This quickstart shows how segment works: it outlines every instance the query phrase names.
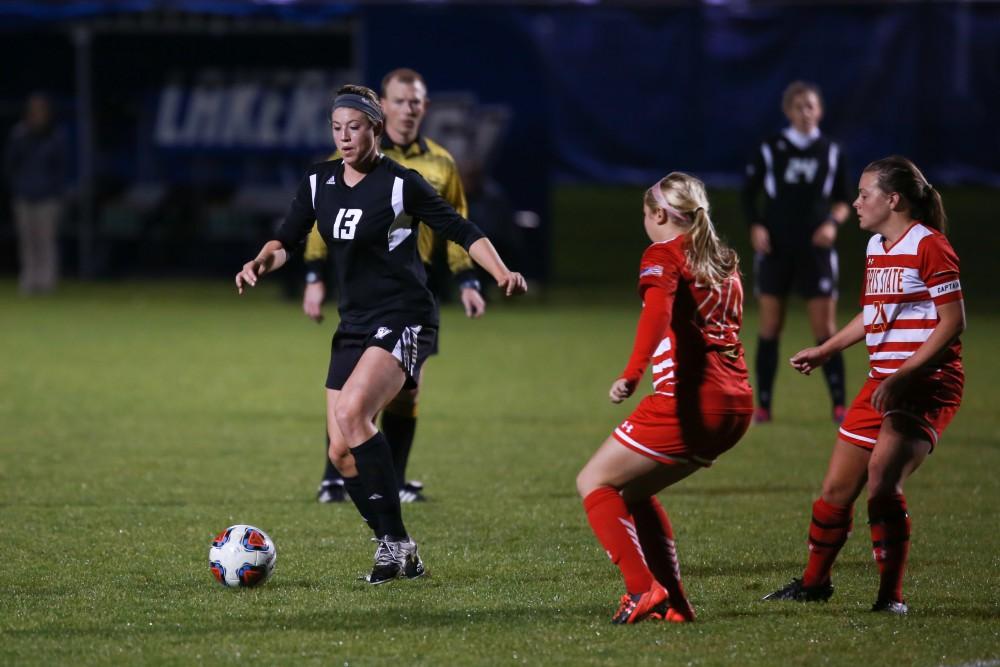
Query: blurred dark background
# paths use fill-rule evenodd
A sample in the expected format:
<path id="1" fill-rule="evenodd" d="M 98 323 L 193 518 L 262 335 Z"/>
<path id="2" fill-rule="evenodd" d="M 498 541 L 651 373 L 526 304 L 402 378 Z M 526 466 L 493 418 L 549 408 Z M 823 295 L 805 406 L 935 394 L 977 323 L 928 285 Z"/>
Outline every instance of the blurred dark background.
<path id="1" fill-rule="evenodd" d="M 329 154 L 328 105 L 334 88 L 349 80 L 377 88 L 383 73 L 401 65 L 418 69 L 428 82 L 432 107 L 423 131 L 447 146 L 473 181 L 487 184 L 481 210 L 502 210 L 511 263 L 539 284 L 568 287 L 631 281 L 644 241 L 640 220 L 640 192 L 670 170 L 684 170 L 703 177 L 711 187 L 717 225 L 750 262 L 736 194 L 746 161 L 763 137 L 785 126 L 779 103 L 786 83 L 801 78 L 820 84 L 827 107 L 822 129 L 843 143 L 853 183 L 866 163 L 894 152 L 910 156 L 944 194 L 953 222 L 953 241 L 964 261 L 964 283 L 987 285 L 986 266 L 1000 245 L 995 218 L 1000 202 L 1000 2 L 725 2 L 337 3 L 285 0 L 105 1 L 82 2 L 0 2 L 0 126 L 6 134 L 32 91 L 48 92 L 70 140 L 70 196 L 60 235 L 63 274 L 95 279 L 231 275 L 268 238 L 307 165 Z M 7 191 L 0 194 L 0 272 L 16 272 L 16 247 Z M 847 294 L 863 248 L 861 233 L 851 228 L 840 242 Z"/>

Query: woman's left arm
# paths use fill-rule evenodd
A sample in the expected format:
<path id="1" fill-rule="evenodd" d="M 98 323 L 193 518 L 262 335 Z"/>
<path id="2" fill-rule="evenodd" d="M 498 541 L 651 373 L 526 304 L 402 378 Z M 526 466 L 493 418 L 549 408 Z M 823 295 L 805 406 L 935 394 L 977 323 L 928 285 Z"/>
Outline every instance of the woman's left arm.
<path id="1" fill-rule="evenodd" d="M 966 322 L 963 299 L 937 305 L 939 321 L 926 341 L 898 368 L 894 374 L 886 378 L 872 394 L 871 403 L 876 410 L 883 412 L 893 407 L 899 396 L 918 371 L 934 361 L 947 347 L 956 338 L 965 330 Z"/>

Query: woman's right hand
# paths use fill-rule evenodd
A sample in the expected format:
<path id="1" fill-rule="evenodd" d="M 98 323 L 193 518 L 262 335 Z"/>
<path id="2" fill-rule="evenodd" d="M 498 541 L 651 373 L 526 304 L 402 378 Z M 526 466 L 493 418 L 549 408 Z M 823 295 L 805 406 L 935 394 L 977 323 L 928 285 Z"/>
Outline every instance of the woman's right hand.
<path id="1" fill-rule="evenodd" d="M 814 346 L 802 350 L 790 358 L 790 364 L 794 369 L 803 374 L 808 375 L 815 369 L 824 365 L 832 355 L 828 352 L 824 350 L 822 346 Z"/>
<path id="2" fill-rule="evenodd" d="M 609 392 L 609 397 L 612 403 L 618 404 L 631 396 L 635 389 L 636 383 L 624 378 L 619 378 L 613 383 Z"/>

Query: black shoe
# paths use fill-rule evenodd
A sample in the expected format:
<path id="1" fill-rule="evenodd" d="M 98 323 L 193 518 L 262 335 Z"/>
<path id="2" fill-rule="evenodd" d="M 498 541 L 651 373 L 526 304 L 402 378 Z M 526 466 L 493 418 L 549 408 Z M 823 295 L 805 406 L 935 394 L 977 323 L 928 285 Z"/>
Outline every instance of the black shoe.
<path id="1" fill-rule="evenodd" d="M 802 602 L 827 601 L 832 596 L 834 589 L 830 582 L 817 586 L 809 587 L 803 586 L 801 578 L 794 578 L 788 585 L 765 596 L 761 599 L 766 601 L 775 600 L 786 600 Z"/>
<path id="2" fill-rule="evenodd" d="M 427 500 L 423 493 L 423 485 L 421 481 L 413 480 L 404 483 L 399 490 L 399 498 L 401 503 L 423 502 Z"/>
<path id="3" fill-rule="evenodd" d="M 336 503 L 345 502 L 347 498 L 345 487 L 342 479 L 335 479 L 333 480 L 323 480 L 319 486 L 317 492 L 317 502 L 322 503 Z"/>
<path id="4" fill-rule="evenodd" d="M 409 579 L 414 579 L 423 576 L 426 572 L 425 567 L 418 553 L 416 543 L 411 541 L 412 548 L 407 555 L 406 560 L 402 568 L 402 577 Z"/>
<path id="5" fill-rule="evenodd" d="M 409 538 L 398 540 L 388 537 L 380 539 L 374 538 L 378 543 L 375 556 L 373 569 L 367 578 L 368 583 L 375 585 L 387 582 L 397 578 L 416 578 L 425 574 L 425 568 L 417 552 L 417 544 Z"/>
<path id="6" fill-rule="evenodd" d="M 908 612 L 908 606 L 904 601 L 887 600 L 877 600 L 873 605 L 871 609 L 872 612 L 882 612 L 899 615 L 906 615 Z"/>

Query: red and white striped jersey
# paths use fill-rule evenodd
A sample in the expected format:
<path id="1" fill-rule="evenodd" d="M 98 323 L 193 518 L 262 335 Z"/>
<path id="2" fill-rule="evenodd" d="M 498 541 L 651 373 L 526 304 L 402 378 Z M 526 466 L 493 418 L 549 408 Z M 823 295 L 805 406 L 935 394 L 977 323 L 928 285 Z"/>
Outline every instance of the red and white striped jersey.
<path id="1" fill-rule="evenodd" d="M 690 270 L 684 250 L 686 235 L 650 245 L 643 254 L 639 272 L 639 291 L 644 294 L 647 287 L 659 287 L 667 295 L 664 307 L 670 318 L 665 329 L 656 334 L 661 338 L 647 361 L 651 366 L 653 389 L 657 393 L 673 396 L 678 383 L 718 393 L 744 393 L 750 390 L 745 381 L 746 373 L 742 357 L 742 346 L 738 335 L 742 323 L 743 291 L 739 275 L 736 271 L 720 285 L 713 287 L 698 284 Z M 711 350 L 724 354 L 723 362 L 705 359 Z M 626 369 L 624 377 L 641 375 L 642 368 Z M 636 366 L 644 360 L 635 358 Z"/>
<path id="2" fill-rule="evenodd" d="M 918 222 L 912 225 L 893 245 L 886 246 L 881 235 L 874 235 L 868 242 L 866 269 L 862 297 L 863 317 L 870 362 L 870 378 L 882 379 L 894 373 L 929 337 L 939 321 L 937 306 L 962 299 L 958 257 L 944 235 Z M 930 370 L 935 371 L 947 367 L 961 371 L 961 343 L 956 338 Z"/>

